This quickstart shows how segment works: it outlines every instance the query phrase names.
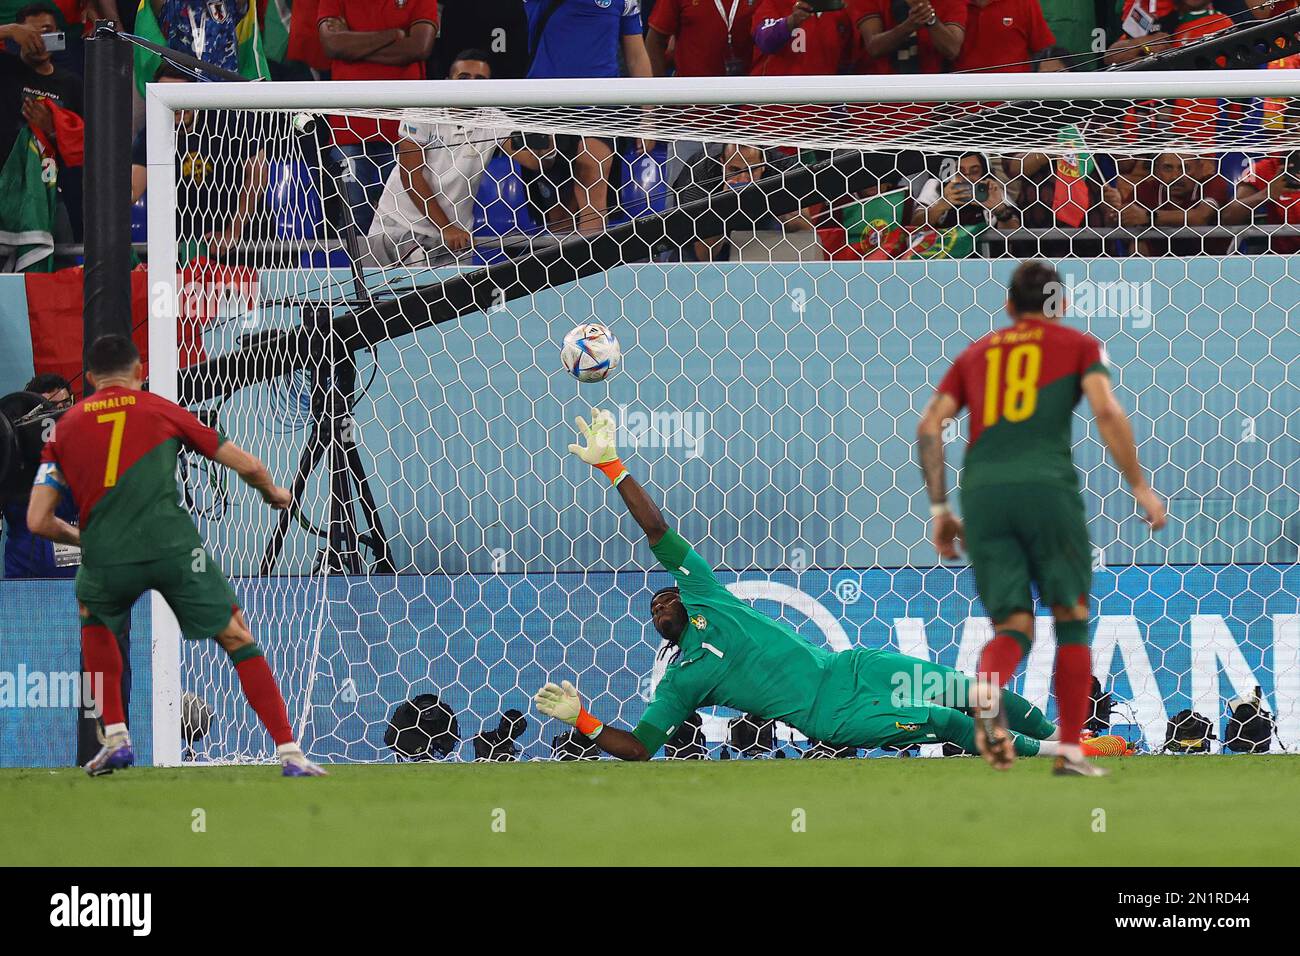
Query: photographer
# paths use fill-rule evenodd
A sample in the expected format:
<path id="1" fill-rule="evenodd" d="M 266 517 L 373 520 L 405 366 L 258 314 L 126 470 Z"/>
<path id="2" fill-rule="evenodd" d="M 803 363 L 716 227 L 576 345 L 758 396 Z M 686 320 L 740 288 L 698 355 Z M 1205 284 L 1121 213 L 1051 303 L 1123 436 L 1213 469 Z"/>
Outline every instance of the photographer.
<path id="1" fill-rule="evenodd" d="M 949 176 L 945 176 L 942 168 L 939 175 L 924 180 L 916 191 L 916 208 L 911 223 L 913 227 L 928 226 L 935 229 L 945 229 L 960 225 L 967 226 L 990 225 L 1006 232 L 1020 228 L 1019 213 L 1008 201 L 1002 181 L 991 174 L 987 158 L 982 153 L 970 152 L 958 157 L 955 171 Z"/>
<path id="2" fill-rule="evenodd" d="M 26 520 L 28 496 L 4 502 L 1 511 L 5 535 L 4 558 L 4 579 L 52 578 L 73 578 L 80 564 L 80 553 L 78 549 L 54 543 L 29 531 Z M 33 377 L 23 389 L 38 394 L 58 408 L 66 407 L 72 402 L 71 385 L 58 374 L 47 373 Z M 78 510 L 70 496 L 64 496 L 56 510 L 57 517 L 73 525 L 78 521 Z"/>

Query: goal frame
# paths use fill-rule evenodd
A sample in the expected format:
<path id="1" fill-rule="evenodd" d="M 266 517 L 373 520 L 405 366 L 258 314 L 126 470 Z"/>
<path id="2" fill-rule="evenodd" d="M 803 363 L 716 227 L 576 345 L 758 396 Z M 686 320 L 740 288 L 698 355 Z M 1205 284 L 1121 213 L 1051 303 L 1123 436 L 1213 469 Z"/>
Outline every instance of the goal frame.
<path id="1" fill-rule="evenodd" d="M 1300 97 L 1300 70 L 1223 70 L 1215 71 L 945 74 L 909 76 L 842 75 L 786 77 L 618 78 L 594 84 L 588 79 L 527 79 L 469 83 L 446 80 L 387 82 L 368 81 L 147 84 L 145 100 L 148 194 L 154 197 L 175 195 L 175 115 L 185 109 L 296 110 L 320 112 L 376 109 L 510 107 L 797 105 L 828 104 L 1018 102 L 1040 101 L 1279 97 Z M 173 203 L 154 200 L 148 208 L 149 378 L 151 391 L 172 401 L 178 397 L 178 247 Z M 181 711 L 181 637 L 178 624 L 160 595 L 151 594 L 152 731 L 153 763 L 157 766 L 182 766 Z"/>

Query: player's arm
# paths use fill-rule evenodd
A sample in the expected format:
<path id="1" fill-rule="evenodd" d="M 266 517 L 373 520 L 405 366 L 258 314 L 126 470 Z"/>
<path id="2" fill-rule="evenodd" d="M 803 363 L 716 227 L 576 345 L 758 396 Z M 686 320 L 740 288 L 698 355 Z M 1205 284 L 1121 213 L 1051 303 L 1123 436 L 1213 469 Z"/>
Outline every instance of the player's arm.
<path id="1" fill-rule="evenodd" d="M 560 684 L 548 683 L 538 691 L 534 699 L 539 712 L 546 716 L 560 720 L 574 727 L 606 753 L 623 760 L 634 761 L 648 761 L 653 754 L 634 733 L 606 726 L 583 708 L 576 686 L 566 680 Z"/>
<path id="2" fill-rule="evenodd" d="M 212 460 L 235 471 L 243 481 L 258 492 L 266 503 L 276 510 L 288 509 L 292 503 L 291 493 L 286 489 L 276 485 L 270 472 L 258 458 L 245 451 L 233 442 L 225 441 L 220 444 Z"/>
<path id="3" fill-rule="evenodd" d="M 958 402 L 949 392 L 936 391 L 924 411 L 917 429 L 917 456 L 922 472 L 929 501 L 932 520 L 932 541 L 941 559 L 952 559 L 959 556 L 956 541 L 962 534 L 961 522 L 952 514 L 948 501 L 946 482 L 946 466 L 942 432 L 946 422 L 953 418 L 961 408 Z"/>
<path id="4" fill-rule="evenodd" d="M 619 458 L 615 442 L 616 425 L 611 413 L 593 408 L 590 425 L 580 416 L 575 419 L 578 432 L 587 441 L 585 446 L 574 443 L 569 445 L 569 451 L 606 475 L 618 490 L 631 515 L 646 535 L 651 547 L 657 545 L 669 530 L 663 515 L 644 489 L 630 474 Z"/>
<path id="5" fill-rule="evenodd" d="M 46 462 L 41 464 L 30 496 L 27 517 L 28 529 L 33 533 L 58 543 L 80 547 L 81 543 L 79 529 L 58 517 L 56 511 L 62 497 L 68 490 L 56 463 Z"/>
<path id="6" fill-rule="evenodd" d="M 1130 420 L 1114 394 L 1109 375 L 1105 371 L 1097 370 L 1085 374 L 1081 387 L 1088 400 L 1100 434 L 1117 466 L 1127 481 L 1135 500 L 1152 530 L 1158 530 L 1166 525 L 1166 511 L 1164 503 L 1149 485 L 1139 461 L 1136 444 Z"/>

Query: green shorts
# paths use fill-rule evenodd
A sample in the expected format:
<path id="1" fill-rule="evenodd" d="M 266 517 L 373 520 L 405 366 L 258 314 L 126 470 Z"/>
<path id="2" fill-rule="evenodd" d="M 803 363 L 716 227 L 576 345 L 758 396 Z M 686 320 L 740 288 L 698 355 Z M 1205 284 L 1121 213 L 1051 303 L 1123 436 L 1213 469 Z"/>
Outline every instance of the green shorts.
<path id="1" fill-rule="evenodd" d="M 188 552 L 146 562 L 96 567 L 81 566 L 76 577 L 76 597 L 88 613 L 87 621 L 101 623 L 115 635 L 121 635 L 126 627 L 132 607 L 142 594 L 149 590 L 158 590 L 177 618 L 183 635 L 194 640 L 212 638 L 226 628 L 238 603 L 234 590 L 209 554 L 203 550 L 201 559 Z"/>
<path id="2" fill-rule="evenodd" d="M 961 509 L 965 532 L 964 544 L 974 572 L 978 593 L 991 620 L 998 623 L 1017 611 L 1034 611 L 1032 586 L 1036 586 L 1043 605 L 1073 606 L 1088 599 L 1092 578 L 1092 554 L 1081 495 L 1075 490 L 1046 484 L 1001 484 L 961 491 Z"/>

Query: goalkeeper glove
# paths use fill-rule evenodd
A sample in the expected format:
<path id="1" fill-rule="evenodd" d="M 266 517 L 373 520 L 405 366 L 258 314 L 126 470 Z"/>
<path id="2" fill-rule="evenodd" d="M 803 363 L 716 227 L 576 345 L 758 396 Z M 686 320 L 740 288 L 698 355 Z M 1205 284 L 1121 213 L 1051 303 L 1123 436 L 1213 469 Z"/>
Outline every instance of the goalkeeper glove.
<path id="1" fill-rule="evenodd" d="M 616 485 L 628 474 L 619 457 L 616 446 L 616 424 L 613 416 L 610 412 L 592 408 L 592 420 L 590 425 L 580 415 L 574 419 L 579 435 L 587 440 L 585 447 L 576 443 L 570 443 L 568 450 L 585 462 L 600 470 Z"/>
<path id="2" fill-rule="evenodd" d="M 571 682 L 564 680 L 560 686 L 549 682 L 537 692 L 534 699 L 538 710 L 545 716 L 552 717 L 573 726 L 590 739 L 595 739 L 603 729 L 603 724 L 583 708 L 577 689 Z"/>

